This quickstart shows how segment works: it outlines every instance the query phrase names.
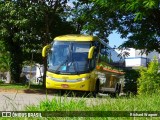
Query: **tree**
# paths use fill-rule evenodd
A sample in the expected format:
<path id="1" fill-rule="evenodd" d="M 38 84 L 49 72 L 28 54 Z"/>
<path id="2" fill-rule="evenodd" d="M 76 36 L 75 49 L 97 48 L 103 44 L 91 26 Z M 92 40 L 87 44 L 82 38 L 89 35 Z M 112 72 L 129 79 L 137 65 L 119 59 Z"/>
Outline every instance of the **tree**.
<path id="1" fill-rule="evenodd" d="M 78 15 L 79 12 L 80 16 L 79 17 L 75 19 L 78 23 L 80 19 L 83 23 L 82 30 L 90 34 L 94 34 L 98 35 L 101 39 L 106 39 L 110 33 L 114 30 L 115 30 L 119 33 L 120 33 L 122 38 L 128 38 L 128 42 L 127 40 L 121 47 L 132 47 L 138 49 L 145 49 L 145 52 L 149 52 L 155 50 L 159 52 L 160 52 L 160 26 L 159 22 L 160 10 L 160 4 L 159 0 L 142 0 L 144 1 L 138 0 L 109 0 L 86 0 L 84 1 L 80 0 L 76 3 L 75 8 Z M 80 6 L 84 6 L 82 7 L 80 9 Z"/>
<path id="2" fill-rule="evenodd" d="M 122 10 L 128 13 L 124 14 L 123 15 L 123 18 L 121 18 L 121 22 L 119 23 L 118 30 L 124 37 L 127 37 L 128 34 L 132 34 L 128 37 L 129 40 L 125 42 L 122 46 L 123 47 L 133 47 L 137 49 L 145 49 L 146 54 L 147 53 L 154 50 L 160 52 L 160 25 L 158 21 L 159 20 L 160 12 L 160 2 L 157 0 L 149 0 L 151 1 L 146 0 L 142 1 L 138 0 L 134 1 L 128 1 L 126 5 L 123 1 L 122 6 L 124 7 Z"/>
<path id="3" fill-rule="evenodd" d="M 108 12 L 110 8 L 107 8 L 99 5 L 94 1 L 81 1 L 81 0 L 77 2 L 74 2 L 74 7 L 71 13 L 72 13 L 72 19 L 75 23 L 77 30 L 78 33 L 85 33 L 93 35 L 96 35 L 107 42 L 108 42 L 107 36 L 115 29 L 115 25 L 111 23 L 115 20 L 112 18 L 116 17 L 115 14 Z"/>
<path id="4" fill-rule="evenodd" d="M 10 53 L 9 52 L 5 50 L 4 44 L 1 40 L 0 43 L 0 49 L 1 47 L 0 52 L 0 72 L 5 73 L 3 72 L 7 72 L 7 82 L 10 83 L 11 82 L 11 78 L 10 75 L 11 77 L 10 72 L 10 61 L 11 61 L 10 57 Z"/>
<path id="5" fill-rule="evenodd" d="M 35 51 L 34 56 L 34 61 L 37 61 L 42 63 L 41 51 L 43 46 L 47 44 L 52 41 L 55 36 L 63 34 L 71 33 L 74 31 L 74 27 L 72 27 L 71 23 L 66 21 L 65 17 L 59 14 L 63 12 L 63 6 L 66 5 L 66 0 L 51 0 L 48 2 L 44 0 L 38 0 L 36 1 L 0 1 L 0 38 L 4 43 L 6 50 L 9 51 L 11 58 L 10 66 L 11 74 L 12 79 L 16 82 L 20 82 L 19 79 L 20 74 L 22 69 L 22 65 L 23 61 L 31 59 L 33 49 Z"/>

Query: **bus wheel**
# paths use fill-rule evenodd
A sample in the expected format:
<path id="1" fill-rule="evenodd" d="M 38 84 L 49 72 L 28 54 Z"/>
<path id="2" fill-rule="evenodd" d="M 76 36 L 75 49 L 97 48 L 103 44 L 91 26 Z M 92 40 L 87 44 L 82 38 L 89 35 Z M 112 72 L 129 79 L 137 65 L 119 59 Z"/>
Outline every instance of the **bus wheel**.
<path id="1" fill-rule="evenodd" d="M 121 84 L 119 84 L 118 89 L 118 96 L 121 92 Z"/>
<path id="2" fill-rule="evenodd" d="M 98 79 L 96 83 L 95 90 L 93 92 L 93 97 L 95 97 L 96 98 L 98 94 L 99 90 L 99 84 L 100 86 L 99 81 Z"/>
<path id="3" fill-rule="evenodd" d="M 118 96 L 119 96 L 121 89 L 121 84 L 118 84 L 117 82 L 115 89 L 116 90 L 112 93 L 110 93 L 110 97 L 114 98 Z"/>

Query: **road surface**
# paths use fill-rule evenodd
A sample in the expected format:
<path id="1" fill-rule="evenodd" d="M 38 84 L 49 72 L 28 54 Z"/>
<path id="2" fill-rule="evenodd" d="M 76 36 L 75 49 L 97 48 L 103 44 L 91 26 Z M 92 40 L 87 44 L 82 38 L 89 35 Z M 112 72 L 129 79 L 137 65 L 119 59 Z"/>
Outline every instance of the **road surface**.
<path id="1" fill-rule="evenodd" d="M 35 94 L 31 93 L 33 94 L 29 93 L 31 94 L 24 93 L 8 92 L 0 92 L 0 111 L 14 111 L 25 110 L 25 106 L 34 104 L 37 105 L 39 104 L 39 102 L 46 99 L 46 95 L 42 94 Z M 47 95 L 48 100 L 49 99 L 51 99 L 55 96 L 51 95 Z"/>
<path id="2" fill-rule="evenodd" d="M 47 99 L 49 99 L 50 100 L 54 98 L 55 99 L 59 99 L 61 97 L 63 100 L 63 98 L 66 99 L 66 96 L 65 98 L 58 95 L 51 94 L 45 95 L 47 94 L 29 93 L 25 93 L 9 92 L 0 92 L 0 111 L 25 111 L 25 107 L 29 105 L 37 105 L 41 102 L 39 101 L 43 101 Z M 86 98 L 83 98 L 87 103 L 87 105 L 93 104 L 91 105 L 98 104 L 108 101 L 107 100 L 106 98 L 95 98 L 90 97 Z M 67 100 L 75 99 L 76 100 L 80 100 L 81 98 L 82 97 L 67 97 Z"/>

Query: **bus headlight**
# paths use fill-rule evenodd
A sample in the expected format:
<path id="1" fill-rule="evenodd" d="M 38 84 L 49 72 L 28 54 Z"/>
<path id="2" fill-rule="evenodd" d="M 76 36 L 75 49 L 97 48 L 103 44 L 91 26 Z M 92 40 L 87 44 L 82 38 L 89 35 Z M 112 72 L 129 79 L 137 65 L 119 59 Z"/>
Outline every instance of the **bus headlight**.
<path id="1" fill-rule="evenodd" d="M 91 77 L 89 76 L 86 77 L 77 79 L 77 80 L 82 81 L 83 81 L 87 80 Z"/>

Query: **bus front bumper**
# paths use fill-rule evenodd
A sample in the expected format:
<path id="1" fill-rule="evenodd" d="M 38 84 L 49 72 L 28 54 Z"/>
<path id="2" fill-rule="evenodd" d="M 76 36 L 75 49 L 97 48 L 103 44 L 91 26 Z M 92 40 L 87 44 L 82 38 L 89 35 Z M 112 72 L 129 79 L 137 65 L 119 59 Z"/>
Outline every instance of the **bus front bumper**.
<path id="1" fill-rule="evenodd" d="M 93 91 L 91 87 L 90 81 L 92 81 L 90 79 L 82 81 L 76 82 L 59 82 L 52 80 L 48 78 L 46 78 L 46 88 L 51 89 L 55 89 L 68 90 L 72 90 L 87 91 Z"/>

